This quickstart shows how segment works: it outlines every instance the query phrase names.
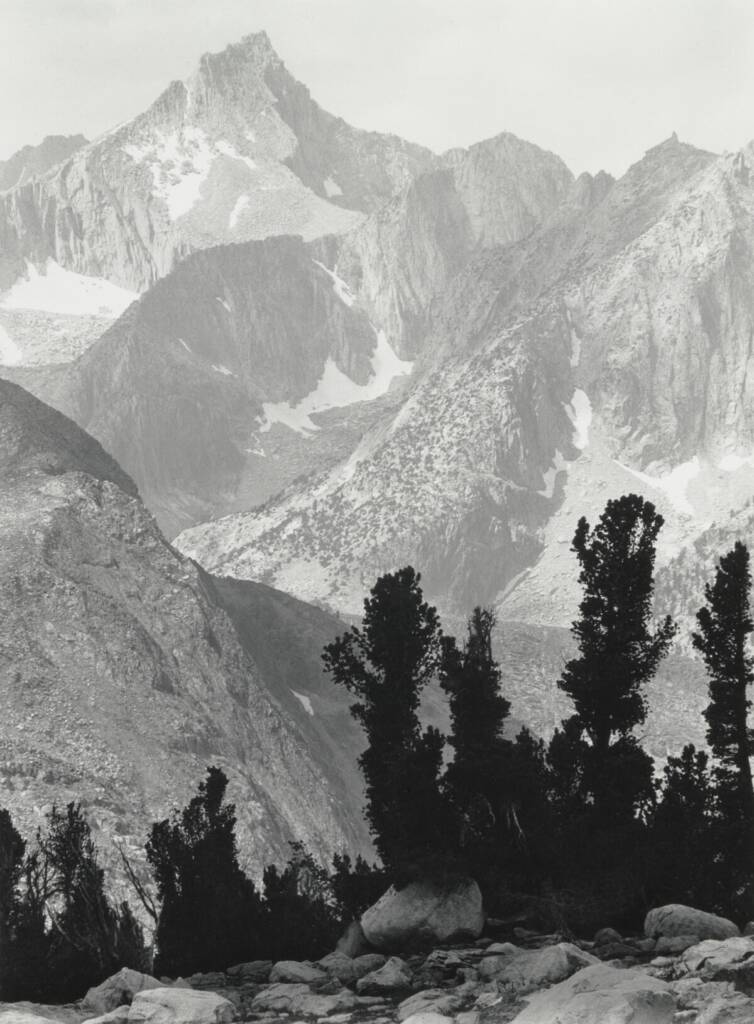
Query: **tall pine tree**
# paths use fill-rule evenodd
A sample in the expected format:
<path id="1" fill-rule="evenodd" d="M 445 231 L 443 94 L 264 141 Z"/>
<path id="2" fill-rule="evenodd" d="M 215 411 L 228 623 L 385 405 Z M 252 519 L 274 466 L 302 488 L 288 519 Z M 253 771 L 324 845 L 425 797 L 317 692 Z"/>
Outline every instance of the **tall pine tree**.
<path id="1" fill-rule="evenodd" d="M 704 713 L 707 723 L 707 738 L 715 762 L 713 772 L 717 810 L 717 845 L 730 878 L 730 890 L 735 893 L 734 908 L 744 916 L 754 916 L 754 792 L 750 762 L 751 748 L 748 723 L 749 701 L 748 689 L 754 679 L 754 659 L 749 641 L 754 628 L 750 604 L 751 576 L 749 551 L 743 543 L 737 541 L 734 548 L 720 559 L 714 581 L 705 588 L 706 605 L 697 613 L 699 631 L 693 634 L 693 644 L 702 655 L 708 673 L 710 702 Z"/>
<path id="2" fill-rule="evenodd" d="M 423 600 L 419 574 L 410 566 L 380 577 L 365 602 L 362 627 L 352 627 L 325 648 L 322 659 L 335 682 L 344 686 L 358 698 L 350 710 L 365 732 L 369 743 L 359 762 L 366 782 L 367 796 L 366 816 L 378 851 L 385 865 L 393 871 L 414 867 L 425 868 L 435 857 L 447 838 L 444 804 L 440 796 L 438 776 L 441 768 L 444 739 L 436 729 L 421 730 L 418 713 L 422 690 L 437 671 L 440 663 L 442 634 L 436 609 Z"/>
<path id="3" fill-rule="evenodd" d="M 503 738 L 503 727 L 510 710 L 510 703 L 500 694 L 501 674 L 492 652 L 492 634 L 495 623 L 494 612 L 476 607 L 469 621 L 467 640 L 460 651 L 452 638 L 444 638 L 440 678 L 441 686 L 448 696 L 451 720 L 450 744 L 454 751 L 454 759 L 447 769 L 444 780 L 459 826 L 459 845 L 469 860 L 472 871 L 483 869 L 509 824 L 513 833 L 518 828 L 517 805 L 511 786 L 513 744 Z"/>
<path id="4" fill-rule="evenodd" d="M 644 721 L 647 711 L 645 687 L 671 643 L 676 627 L 668 616 L 655 630 L 651 625 L 656 540 L 664 521 L 652 504 L 633 494 L 609 501 L 599 521 L 592 529 L 584 517 L 579 522 L 572 545 L 581 566 L 579 581 L 584 589 L 579 618 L 571 627 L 580 654 L 568 662 L 557 685 L 572 699 L 575 713 L 564 732 L 568 737 L 568 764 L 581 802 L 590 807 L 596 823 L 630 819 L 643 801 L 653 794 L 651 759 L 639 748 L 632 731 Z M 563 733 L 554 738 L 554 753 L 564 746 Z"/>

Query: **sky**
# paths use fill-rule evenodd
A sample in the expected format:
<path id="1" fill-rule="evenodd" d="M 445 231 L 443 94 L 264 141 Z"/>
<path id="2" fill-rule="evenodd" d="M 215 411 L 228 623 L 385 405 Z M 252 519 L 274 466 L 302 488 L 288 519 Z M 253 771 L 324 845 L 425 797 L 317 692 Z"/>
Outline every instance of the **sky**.
<path id="1" fill-rule="evenodd" d="M 649 148 L 676 132 L 682 140 L 716 152 L 738 149 L 754 137 L 754 4 L 747 0 L 89 0 L 0 0 L 3 48 L 0 73 L 0 159 L 46 135 L 83 133 L 90 139 L 145 109 L 172 79 L 188 77 L 203 52 L 218 50 L 248 33 L 265 28 L 282 60 L 324 108 L 361 128 L 392 132 L 440 151 L 509 131 L 561 156 L 574 173 L 604 169 L 618 176 Z"/>

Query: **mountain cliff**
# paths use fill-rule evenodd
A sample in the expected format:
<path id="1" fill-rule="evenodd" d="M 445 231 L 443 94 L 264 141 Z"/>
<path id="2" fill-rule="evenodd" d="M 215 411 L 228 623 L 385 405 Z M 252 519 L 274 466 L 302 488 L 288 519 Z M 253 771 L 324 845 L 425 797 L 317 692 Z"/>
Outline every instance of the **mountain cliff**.
<path id="1" fill-rule="evenodd" d="M 286 859 L 288 839 L 303 838 L 318 856 L 368 847 L 355 760 L 362 738 L 348 716 L 347 701 L 322 675 L 317 654 L 340 626 L 323 613 L 258 586 L 213 579 L 168 545 L 140 500 L 134 483 L 90 436 L 15 385 L 0 380 L 0 474 L 4 496 L 0 525 L 0 699 L 2 703 L 0 795 L 27 832 L 32 830 L 51 803 L 81 800 L 111 860 L 113 837 L 137 851 L 150 822 L 187 799 L 210 762 L 221 765 L 230 777 L 231 798 L 237 803 L 243 854 L 257 874 L 268 861 Z"/>

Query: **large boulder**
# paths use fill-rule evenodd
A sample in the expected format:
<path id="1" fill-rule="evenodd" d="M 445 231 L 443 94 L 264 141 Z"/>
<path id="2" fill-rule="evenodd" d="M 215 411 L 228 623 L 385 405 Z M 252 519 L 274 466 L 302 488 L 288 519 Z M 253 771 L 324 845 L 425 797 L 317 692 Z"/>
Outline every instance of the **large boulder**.
<path id="1" fill-rule="evenodd" d="M 407 964 L 401 959 L 397 957 L 391 957 L 383 966 L 359 979 L 356 985 L 357 993 L 365 995 L 379 995 L 408 989 L 412 982 L 412 974 Z"/>
<path id="2" fill-rule="evenodd" d="M 97 986 L 89 989 L 82 1002 L 83 1011 L 99 1016 L 110 1012 L 123 1005 L 130 1005 L 138 992 L 162 987 L 160 982 L 150 975 L 125 967 Z"/>
<path id="3" fill-rule="evenodd" d="M 129 1015 L 129 1024 L 229 1024 L 233 1021 L 235 1013 L 233 1004 L 228 1000 L 214 993 L 197 991 L 191 989 L 163 987 L 139 992 L 134 997 Z"/>
<path id="4" fill-rule="evenodd" d="M 513 1020 L 515 1024 L 629 1024 L 672 1024 L 676 1005 L 675 999 L 667 983 L 634 969 L 616 968 L 601 963 L 583 969 L 568 979 L 533 996 L 526 1007 Z"/>
<path id="5" fill-rule="evenodd" d="M 657 939 L 661 937 L 688 936 L 697 936 L 699 940 L 710 939 L 722 940 L 740 935 L 739 929 L 733 922 L 722 917 L 680 904 L 669 904 L 649 911 L 645 919 L 644 928 L 646 937 Z"/>
<path id="6" fill-rule="evenodd" d="M 587 966 L 599 963 L 597 958 L 570 943 L 560 943 L 535 950 L 523 950 L 513 947 L 514 952 L 484 958 L 478 968 L 480 977 L 486 980 L 493 980 L 517 996 L 563 981 Z"/>
<path id="7" fill-rule="evenodd" d="M 399 890 L 392 886 L 362 917 L 361 924 L 366 940 L 376 949 L 391 952 L 409 951 L 462 940 L 479 938 L 484 924 L 481 893 L 475 880 L 465 879 L 450 887 L 442 887 L 426 882 L 412 883 Z"/>

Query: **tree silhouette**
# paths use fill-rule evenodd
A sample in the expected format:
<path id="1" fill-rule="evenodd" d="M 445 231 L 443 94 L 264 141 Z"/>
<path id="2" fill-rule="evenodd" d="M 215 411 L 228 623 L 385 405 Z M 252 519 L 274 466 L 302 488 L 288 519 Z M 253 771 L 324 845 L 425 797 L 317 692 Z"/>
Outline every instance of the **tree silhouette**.
<path id="1" fill-rule="evenodd" d="M 473 873 L 486 868 L 499 851 L 498 847 L 510 825 L 511 835 L 519 828 L 517 800 L 511 785 L 515 774 L 512 770 L 513 744 L 503 738 L 503 727 L 510 710 L 510 703 L 500 694 L 501 674 L 492 652 L 492 633 L 495 623 L 494 612 L 476 607 L 469 621 L 467 639 L 460 651 L 453 638 L 444 638 L 440 677 L 441 686 L 448 696 L 451 720 L 450 744 L 454 751 L 454 759 L 445 772 L 444 783 L 458 822 L 459 834 L 458 840 Z"/>
<path id="2" fill-rule="evenodd" d="M 591 807 L 595 821 L 626 820 L 653 794 L 651 759 L 639 748 L 632 731 L 644 721 L 647 710 L 645 684 L 655 673 L 658 663 L 667 652 L 677 628 L 668 616 L 654 631 L 651 627 L 653 583 L 656 540 L 664 521 L 651 503 L 633 494 L 609 501 L 598 523 L 592 529 L 584 517 L 579 522 L 572 545 L 581 566 L 579 581 L 584 589 L 579 618 L 571 628 L 579 648 L 579 655 L 568 662 L 557 685 L 573 700 L 575 714 L 565 728 L 573 783 L 583 804 Z M 562 733 L 554 739 L 556 753 L 564 745 Z"/>
<path id="3" fill-rule="evenodd" d="M 737 541 L 734 548 L 720 559 L 714 581 L 705 587 L 706 604 L 697 614 L 698 630 L 692 638 L 695 647 L 701 654 L 708 672 L 710 702 L 704 713 L 707 723 L 707 737 L 714 759 L 713 773 L 717 808 L 717 846 L 724 854 L 739 912 L 748 916 L 754 915 L 754 792 L 749 758 L 751 749 L 748 725 L 748 713 L 751 703 L 748 697 L 748 688 L 754 678 L 754 663 L 749 640 L 754 629 L 750 605 L 751 576 L 749 551 L 743 543 Z"/>
<path id="4" fill-rule="evenodd" d="M 253 958 L 259 947 L 258 929 L 261 918 L 261 900 L 253 885 L 239 867 L 235 831 L 235 806 L 223 803 L 228 779 L 218 767 L 210 767 L 196 794 L 183 810 L 152 826 L 146 850 L 153 872 L 161 906 L 156 933 L 157 952 L 155 970 L 172 976 L 225 968 L 230 964 Z"/>
<path id="5" fill-rule="evenodd" d="M 364 603 L 363 626 L 353 627 L 324 648 L 323 662 L 337 684 L 344 686 L 359 699 L 351 707 L 352 714 L 365 730 L 369 746 L 358 760 L 366 781 L 367 797 L 366 817 L 383 863 L 392 870 L 431 860 L 446 839 L 445 812 L 439 791 L 438 777 L 442 760 L 443 738 L 436 729 L 421 730 L 418 715 L 421 691 L 439 668 L 441 649 L 441 630 L 436 610 L 424 601 L 418 573 L 409 566 L 379 578 Z"/>

